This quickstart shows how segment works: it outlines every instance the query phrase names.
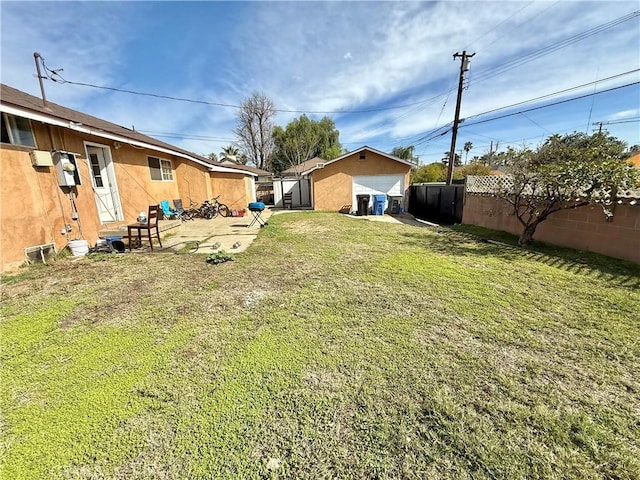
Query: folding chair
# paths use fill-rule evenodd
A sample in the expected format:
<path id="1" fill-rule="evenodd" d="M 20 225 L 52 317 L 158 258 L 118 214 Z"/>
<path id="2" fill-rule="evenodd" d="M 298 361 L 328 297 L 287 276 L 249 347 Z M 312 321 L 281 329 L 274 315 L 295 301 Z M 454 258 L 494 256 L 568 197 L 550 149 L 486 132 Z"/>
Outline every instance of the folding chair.
<path id="1" fill-rule="evenodd" d="M 129 252 L 132 250 L 132 231 L 137 230 L 137 236 L 138 244 L 141 244 L 141 233 L 144 229 L 147 233 L 147 237 L 150 245 L 151 251 L 153 251 L 152 230 L 154 230 L 160 247 L 162 247 L 162 245 L 159 233 L 158 222 L 158 217 L 160 209 L 159 205 L 151 205 L 148 209 L 147 223 L 138 223 L 127 225 L 128 233 Z"/>
<path id="2" fill-rule="evenodd" d="M 248 226 L 249 227 L 253 226 L 256 222 L 259 223 L 261 228 L 269 224 L 260 217 L 265 208 L 265 204 L 262 202 L 252 202 L 248 204 L 248 209 L 252 212 L 253 216 L 253 220 L 251 222 Z"/>
<path id="3" fill-rule="evenodd" d="M 177 216 L 175 212 L 170 208 L 170 205 L 168 200 L 162 200 L 160 203 L 161 208 L 163 215 L 164 218 L 167 219 L 177 218 Z"/>
<path id="4" fill-rule="evenodd" d="M 173 210 L 177 216 L 179 218 L 183 221 L 189 220 L 193 220 L 193 217 L 191 213 L 183 208 L 183 204 L 181 199 L 174 199 L 173 202 L 174 207 Z"/>

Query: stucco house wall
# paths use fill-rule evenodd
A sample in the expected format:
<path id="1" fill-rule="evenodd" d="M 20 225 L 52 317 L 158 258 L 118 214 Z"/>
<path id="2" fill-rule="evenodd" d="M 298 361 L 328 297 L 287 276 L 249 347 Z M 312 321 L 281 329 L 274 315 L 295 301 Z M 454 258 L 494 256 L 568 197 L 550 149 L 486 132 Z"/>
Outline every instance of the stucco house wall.
<path id="1" fill-rule="evenodd" d="M 360 151 L 356 151 L 352 154 L 338 161 L 330 163 L 323 168 L 314 170 L 310 175 L 312 186 L 314 209 L 319 210 L 335 211 L 340 210 L 343 206 L 352 204 L 353 177 L 360 175 L 375 175 L 404 174 L 404 190 L 408 189 L 410 178 L 410 166 L 393 160 L 370 150 L 365 150 L 365 159 L 360 159 Z"/>
<path id="2" fill-rule="evenodd" d="M 213 197 L 220 195 L 219 201 L 225 204 L 231 209 L 241 209 L 246 208 L 249 202 L 253 201 L 253 184 L 251 177 L 243 174 L 211 172 L 211 184 L 213 193 Z"/>
<path id="3" fill-rule="evenodd" d="M 45 105 L 42 100 L 0 83 L 0 112 L 2 116 L 2 142 L 0 146 L 0 271 L 13 269 L 26 261 L 24 248 L 53 243 L 58 251 L 64 248 L 71 239 L 82 238 L 94 245 L 100 232 L 117 229 L 135 221 L 138 213 L 163 200 L 181 199 L 187 208 L 190 200 L 200 203 L 214 194 L 213 174 L 230 175 L 216 188 L 221 197 L 245 198 L 254 173 L 233 169 L 228 169 L 200 156 L 119 125 L 49 102 Z M 73 154 L 80 182 L 77 186 L 59 186 L 57 166 L 33 166 L 30 156 L 32 150 L 39 150 L 44 155 L 61 151 Z M 100 172 L 115 188 L 102 188 L 106 199 L 114 199 L 114 209 L 104 208 L 105 202 L 97 201 L 88 153 L 95 153 L 97 162 L 103 155 L 108 168 Z M 149 161 L 150 156 L 171 162 L 171 176 L 163 163 L 163 180 L 153 179 Z M 36 147 L 18 144 L 32 145 L 32 135 Z"/>
<path id="4" fill-rule="evenodd" d="M 105 139 L 70 132 L 63 128 L 31 122 L 38 150 L 49 151 L 59 149 L 77 154 L 76 162 L 81 184 L 74 187 L 59 187 L 56 167 L 34 167 L 28 154 L 33 148 L 4 144 L 0 147 L 0 183 L 1 187 L 0 232 L 0 270 L 4 271 L 20 265 L 25 261 L 24 247 L 54 243 L 58 251 L 67 245 L 67 234 L 61 232 L 68 223 L 72 228 L 68 235 L 70 239 L 82 237 L 94 245 L 99 234 L 109 223 L 100 221 L 85 149 L 86 142 L 107 148 L 111 154 L 123 219 L 112 223 L 118 225 L 134 222 L 140 211 L 146 211 L 149 204 L 156 204 L 165 199 L 172 200 L 184 196 L 184 192 L 189 192 L 197 198 L 204 199 L 210 197 L 211 187 L 207 168 L 168 154 L 124 145 L 117 149 L 105 143 Z M 148 163 L 148 155 L 172 161 L 173 181 L 155 181 L 151 179 Z M 70 195 L 72 193 L 79 219 L 73 220 Z M 244 185 L 244 181 L 235 182 Z"/>

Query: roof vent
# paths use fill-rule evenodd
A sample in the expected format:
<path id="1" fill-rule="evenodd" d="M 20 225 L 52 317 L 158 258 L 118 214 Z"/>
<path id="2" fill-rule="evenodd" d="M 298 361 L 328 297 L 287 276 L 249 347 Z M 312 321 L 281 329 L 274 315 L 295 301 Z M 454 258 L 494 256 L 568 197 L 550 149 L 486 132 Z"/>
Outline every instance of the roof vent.
<path id="1" fill-rule="evenodd" d="M 325 164 L 323 163 L 317 163 L 316 166 L 316 168 L 321 169 L 319 168 L 324 168 Z"/>

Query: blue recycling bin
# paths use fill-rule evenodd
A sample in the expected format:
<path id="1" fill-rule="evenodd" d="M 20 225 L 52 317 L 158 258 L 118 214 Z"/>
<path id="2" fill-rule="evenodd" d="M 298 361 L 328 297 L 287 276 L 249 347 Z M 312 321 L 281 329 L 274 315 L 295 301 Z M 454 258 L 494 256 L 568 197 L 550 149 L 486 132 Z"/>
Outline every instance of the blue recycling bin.
<path id="1" fill-rule="evenodd" d="M 386 195 L 373 195 L 373 214 L 376 215 L 383 215 L 384 213 L 385 206 L 386 200 Z"/>

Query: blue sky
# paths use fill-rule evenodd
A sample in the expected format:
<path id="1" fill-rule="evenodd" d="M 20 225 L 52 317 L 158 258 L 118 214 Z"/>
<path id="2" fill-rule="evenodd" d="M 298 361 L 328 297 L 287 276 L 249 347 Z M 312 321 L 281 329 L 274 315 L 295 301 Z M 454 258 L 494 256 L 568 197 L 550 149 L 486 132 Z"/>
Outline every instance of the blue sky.
<path id="1" fill-rule="evenodd" d="M 593 132 L 595 122 L 612 122 L 603 127 L 631 145 L 640 143 L 640 87 L 634 85 L 545 108 L 530 109 L 640 81 L 640 18 L 638 1 L 564 1 L 320 2 L 1 2 L 1 82 L 39 96 L 33 54 L 39 51 L 50 69 L 63 68 L 62 76 L 70 81 L 232 105 L 238 105 L 255 91 L 266 93 L 280 110 L 327 113 L 336 123 L 343 145 L 351 150 L 366 145 L 388 152 L 395 146 L 413 145 L 423 164 L 438 161 L 449 148 L 451 134 L 437 135 L 453 120 L 460 63 L 452 55 L 463 50 L 474 53 L 463 98 L 457 150 L 470 140 L 474 144 L 469 156 L 486 154 L 492 141 L 502 149 L 508 146 L 536 145 L 553 133 Z M 49 100 L 140 131 L 200 154 L 217 152 L 234 141 L 235 108 L 181 102 L 45 81 L 46 94 Z M 590 85 L 492 114 L 483 113 L 586 84 Z M 275 122 L 283 126 L 301 113 L 279 112 Z M 492 117 L 513 114 L 495 121 Z M 318 120 L 323 114 L 308 114 Z"/>

